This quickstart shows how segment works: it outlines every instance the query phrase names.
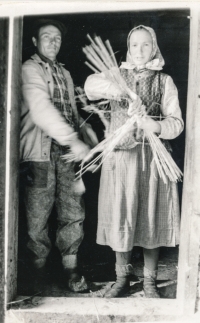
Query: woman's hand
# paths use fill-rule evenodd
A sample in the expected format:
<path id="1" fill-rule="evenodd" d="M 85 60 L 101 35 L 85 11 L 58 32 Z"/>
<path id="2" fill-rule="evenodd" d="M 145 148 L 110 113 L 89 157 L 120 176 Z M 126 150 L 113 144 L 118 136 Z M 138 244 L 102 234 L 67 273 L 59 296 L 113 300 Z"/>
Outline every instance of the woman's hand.
<path id="1" fill-rule="evenodd" d="M 129 106 L 128 111 L 127 113 L 130 118 L 134 113 L 136 113 L 137 115 L 138 111 L 140 111 L 142 104 L 142 102 L 140 98 L 139 97 L 138 95 L 136 98 L 136 99 L 133 100 L 129 102 Z"/>
<path id="2" fill-rule="evenodd" d="M 151 117 L 146 116 L 144 117 L 138 117 L 137 120 L 137 124 L 138 128 L 148 131 L 150 131 L 154 133 L 160 134 L 161 132 L 161 127 L 159 123 L 151 118 Z"/>

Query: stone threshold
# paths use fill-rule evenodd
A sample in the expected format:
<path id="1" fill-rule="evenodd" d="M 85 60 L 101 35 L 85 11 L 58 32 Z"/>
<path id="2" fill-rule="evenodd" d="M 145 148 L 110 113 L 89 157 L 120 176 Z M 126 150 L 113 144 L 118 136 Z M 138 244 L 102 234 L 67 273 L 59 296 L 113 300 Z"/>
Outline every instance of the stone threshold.
<path id="1" fill-rule="evenodd" d="M 76 298 L 60 297 L 41 297 L 37 296 L 30 298 L 19 296 L 15 299 L 20 302 L 21 306 L 17 309 L 9 309 L 7 312 L 6 323 L 49 323 L 47 322 L 56 323 L 76 323 L 74 322 L 88 323 L 127 322 L 134 322 L 169 321 L 177 321 L 180 317 L 182 322 L 186 321 L 182 316 L 182 310 L 177 299 L 162 299 L 126 298 L 108 299 L 92 297 L 90 298 L 80 297 Z M 30 302 L 26 302 L 28 298 Z"/>

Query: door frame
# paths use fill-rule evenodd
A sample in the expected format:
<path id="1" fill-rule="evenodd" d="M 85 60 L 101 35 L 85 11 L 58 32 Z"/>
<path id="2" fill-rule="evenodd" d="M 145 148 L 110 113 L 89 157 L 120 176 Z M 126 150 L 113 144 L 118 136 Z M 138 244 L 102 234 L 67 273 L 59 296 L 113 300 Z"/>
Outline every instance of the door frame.
<path id="1" fill-rule="evenodd" d="M 111 321 L 113 317 L 121 317 L 117 309 L 121 308 L 125 319 L 131 316 L 132 320 L 149 320 L 147 312 L 152 319 L 153 315 L 161 316 L 163 321 L 175 317 L 189 316 L 194 314 L 197 303 L 198 269 L 200 240 L 200 201 L 199 194 L 200 172 L 200 146 L 199 142 L 200 136 L 200 70 L 197 65 L 200 60 L 200 12 L 199 8 L 191 6 L 190 23 L 190 44 L 188 90 L 186 129 L 186 141 L 183 190 L 181 232 L 179 254 L 177 296 L 176 300 L 148 300 L 143 299 L 135 300 L 114 300 L 113 305 L 104 300 L 99 299 L 93 300 L 81 298 L 79 300 L 83 310 L 81 318 L 83 322 L 88 322 L 88 311 L 91 311 L 91 320 L 103 317 Z M 4 115 L 4 124 L 0 130 L 2 144 L 5 150 L 5 157 L 1 154 L 0 158 L 1 178 L 1 185 L 5 180 L 4 193 L 2 197 L 3 207 L 0 211 L 1 219 L 1 233 L 4 238 L 1 242 L 1 251 L 5 248 L 2 257 L 3 262 L 0 269 L 3 279 L 1 283 L 2 301 L 2 306 L 0 310 L 0 315 L 3 319 L 10 316 L 12 311 L 6 309 L 6 304 L 16 298 L 16 282 L 17 240 L 18 198 L 17 194 L 18 180 L 18 162 L 19 140 L 17 128 L 19 128 L 20 94 L 20 75 L 22 39 L 22 17 L 11 17 L 5 19 L 10 23 L 4 26 L 9 40 L 4 53 L 1 57 L 1 63 L 5 64 L 5 77 L 7 81 L 7 87 L 4 80 L 4 105 L 0 107 Z M 55 321 L 64 322 L 63 311 L 55 298 L 41 298 L 37 300 L 39 306 L 29 310 L 16 310 L 14 314 L 18 319 L 27 317 L 27 320 L 36 316 L 39 323 L 48 318 L 52 318 L 51 304 L 55 304 Z M 77 312 L 73 306 L 75 299 L 68 298 L 62 300 L 65 307 L 65 315 L 72 318 L 80 312 L 80 306 Z M 140 309 L 145 307 L 145 313 Z M 107 312 L 102 308 L 107 307 Z M 130 312 L 130 306 L 134 309 Z"/>

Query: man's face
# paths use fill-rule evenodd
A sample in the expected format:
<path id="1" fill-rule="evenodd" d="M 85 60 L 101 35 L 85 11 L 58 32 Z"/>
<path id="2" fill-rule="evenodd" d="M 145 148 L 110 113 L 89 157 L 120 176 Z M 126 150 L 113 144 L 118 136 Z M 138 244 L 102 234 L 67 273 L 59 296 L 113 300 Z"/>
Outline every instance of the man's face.
<path id="1" fill-rule="evenodd" d="M 34 44 L 37 48 L 39 53 L 51 60 L 55 61 L 57 55 L 60 49 L 62 39 L 60 30 L 56 27 L 52 25 L 48 25 L 40 28 L 38 34 L 38 38 L 37 40 L 34 36 L 32 39 Z"/>

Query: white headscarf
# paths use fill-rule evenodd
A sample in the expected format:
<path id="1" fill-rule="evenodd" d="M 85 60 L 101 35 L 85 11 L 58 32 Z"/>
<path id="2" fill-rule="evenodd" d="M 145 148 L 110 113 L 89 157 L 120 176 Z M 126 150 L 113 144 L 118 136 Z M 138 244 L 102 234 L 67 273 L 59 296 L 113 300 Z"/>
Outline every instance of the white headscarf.
<path id="1" fill-rule="evenodd" d="M 150 34 L 152 38 L 153 47 L 150 59 L 144 66 L 146 68 L 152 70 L 161 70 L 165 63 L 158 46 L 157 44 L 157 40 L 156 35 L 154 31 L 151 27 L 148 27 L 143 25 L 139 25 L 131 30 L 128 35 L 127 42 L 128 51 L 127 54 L 126 58 L 126 62 L 122 62 L 120 68 L 131 69 L 137 68 L 133 61 L 129 50 L 130 41 L 130 37 L 134 31 L 142 29 L 147 30 Z"/>

